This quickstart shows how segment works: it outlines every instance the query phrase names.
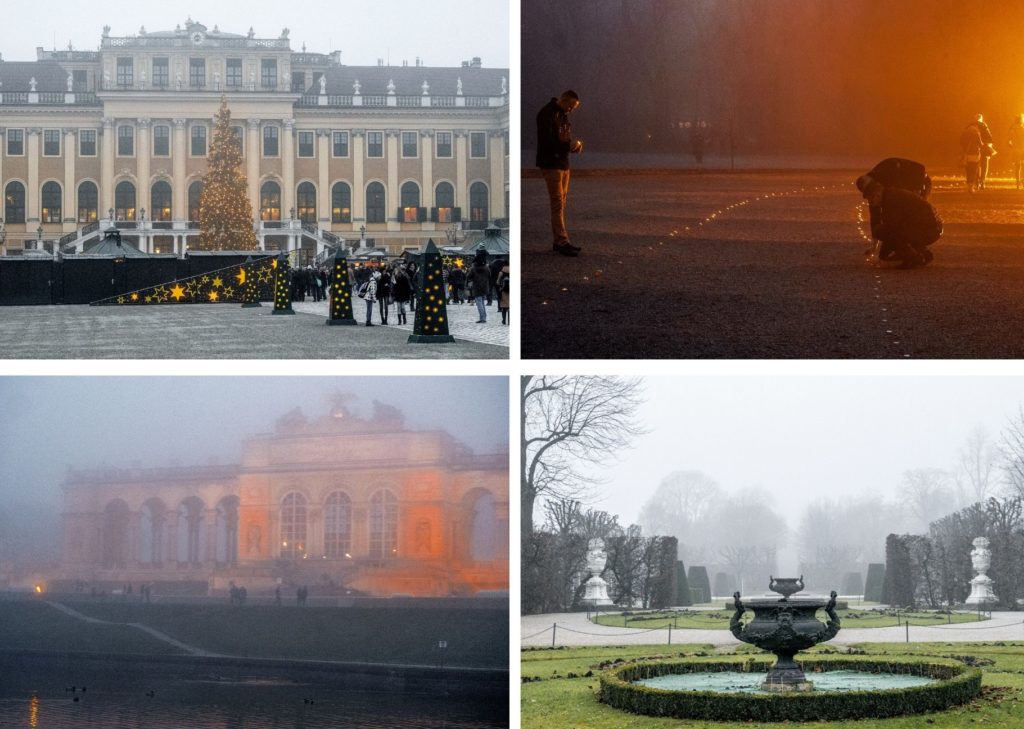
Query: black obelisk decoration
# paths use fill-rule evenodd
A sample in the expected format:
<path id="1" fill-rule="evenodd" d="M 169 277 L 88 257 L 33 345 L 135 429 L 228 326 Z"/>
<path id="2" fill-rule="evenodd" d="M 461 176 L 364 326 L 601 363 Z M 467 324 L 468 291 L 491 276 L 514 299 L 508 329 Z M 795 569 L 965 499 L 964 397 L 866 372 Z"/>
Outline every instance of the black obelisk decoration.
<path id="1" fill-rule="evenodd" d="M 276 260 L 274 292 L 274 308 L 272 313 L 275 315 L 292 315 L 295 313 L 292 308 L 290 294 L 291 272 L 286 255 L 281 255 Z"/>
<path id="2" fill-rule="evenodd" d="M 242 290 L 242 308 L 252 308 L 261 307 L 258 291 L 256 283 L 256 278 L 251 269 L 252 256 L 249 256 L 241 270 L 243 273 L 244 278 L 241 282 Z"/>
<path id="3" fill-rule="evenodd" d="M 333 267 L 331 275 L 331 285 L 329 309 L 329 314 L 326 325 L 356 325 L 352 310 L 351 289 L 349 280 L 347 258 L 342 250 L 338 248 L 333 259 Z"/>
<path id="4" fill-rule="evenodd" d="M 431 238 L 424 249 L 422 264 L 417 275 L 417 305 L 415 314 L 413 334 L 409 336 L 408 343 L 451 343 L 456 340 L 449 334 L 447 310 L 442 271 L 442 258 L 435 244 Z"/>

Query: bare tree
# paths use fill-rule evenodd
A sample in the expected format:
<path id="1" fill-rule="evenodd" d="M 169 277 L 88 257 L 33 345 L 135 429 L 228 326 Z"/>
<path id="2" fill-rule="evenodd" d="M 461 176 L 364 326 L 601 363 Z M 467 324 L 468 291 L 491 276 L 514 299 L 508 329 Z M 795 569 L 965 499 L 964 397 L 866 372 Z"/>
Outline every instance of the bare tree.
<path id="1" fill-rule="evenodd" d="M 788 531 L 785 519 L 772 509 L 768 494 L 758 489 L 744 489 L 725 502 L 711 517 L 715 526 L 713 538 L 718 556 L 735 576 L 742 591 L 762 581 L 767 587 L 767 577 L 776 569 L 777 548 L 787 543 Z"/>
<path id="2" fill-rule="evenodd" d="M 954 510 L 954 497 L 948 472 L 941 469 L 923 468 L 905 471 L 899 491 L 900 502 L 914 521 L 913 526 L 916 533 L 927 532 L 930 523 Z"/>
<path id="3" fill-rule="evenodd" d="M 675 536 L 679 542 L 681 559 L 688 564 L 705 558 L 706 540 L 711 524 L 708 517 L 726 499 L 721 487 L 712 479 L 699 471 L 675 471 L 666 476 L 641 508 L 639 519 L 640 524 L 647 534 Z"/>
<path id="4" fill-rule="evenodd" d="M 995 491 L 995 480 L 999 458 L 999 451 L 991 441 L 984 427 L 978 426 L 970 434 L 959 452 L 954 475 L 957 488 L 960 493 L 960 506 L 964 507 L 976 502 L 985 502 Z"/>
<path id="5" fill-rule="evenodd" d="M 525 376 L 521 377 L 521 530 L 524 535 L 533 533 L 533 514 L 537 498 L 569 499 L 580 497 L 596 479 L 589 477 L 588 468 L 605 463 L 629 445 L 633 438 L 645 432 L 634 418 L 641 401 L 642 380 L 601 376 Z"/>
<path id="6" fill-rule="evenodd" d="M 1001 435 L 1002 466 L 1011 494 L 1024 498 L 1024 407 L 1019 406 L 1016 416 L 1010 419 Z"/>

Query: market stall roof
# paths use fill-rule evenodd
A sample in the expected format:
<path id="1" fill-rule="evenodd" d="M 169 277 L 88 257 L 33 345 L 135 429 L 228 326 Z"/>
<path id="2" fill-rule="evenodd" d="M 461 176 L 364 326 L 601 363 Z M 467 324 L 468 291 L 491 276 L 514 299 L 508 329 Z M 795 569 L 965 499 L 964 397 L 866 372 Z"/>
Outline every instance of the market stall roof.
<path id="1" fill-rule="evenodd" d="M 151 257 L 150 254 L 144 252 L 126 242 L 122 241 L 119 235 L 112 235 L 108 233 L 98 244 L 84 252 L 91 256 L 101 256 L 121 258 L 130 258 Z"/>
<path id="2" fill-rule="evenodd" d="M 509 255 L 510 251 L 509 243 L 508 239 L 501 236 L 501 229 L 492 224 L 485 229 L 484 237 L 478 241 L 466 244 L 461 250 L 461 254 L 470 255 L 474 254 L 482 248 L 491 256 Z"/>

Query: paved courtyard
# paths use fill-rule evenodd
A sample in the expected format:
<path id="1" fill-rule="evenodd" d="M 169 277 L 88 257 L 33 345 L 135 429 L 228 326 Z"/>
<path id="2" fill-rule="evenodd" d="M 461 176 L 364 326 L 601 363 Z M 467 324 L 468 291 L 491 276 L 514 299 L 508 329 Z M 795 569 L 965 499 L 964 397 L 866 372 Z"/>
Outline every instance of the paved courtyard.
<path id="1" fill-rule="evenodd" d="M 410 327 L 326 326 L 326 303 L 320 304 L 324 313 L 298 313 L 290 316 L 272 315 L 272 307 L 265 303 L 261 308 L 244 309 L 237 305 L 202 304 L 173 306 L 112 307 L 66 306 L 0 307 L 0 358 L 9 359 L 352 359 L 508 359 L 507 327 L 493 326 L 505 330 L 503 347 L 497 334 L 494 343 L 463 338 L 459 330 L 454 330 L 455 344 L 407 344 Z M 317 307 L 299 304 L 296 310 Z"/>

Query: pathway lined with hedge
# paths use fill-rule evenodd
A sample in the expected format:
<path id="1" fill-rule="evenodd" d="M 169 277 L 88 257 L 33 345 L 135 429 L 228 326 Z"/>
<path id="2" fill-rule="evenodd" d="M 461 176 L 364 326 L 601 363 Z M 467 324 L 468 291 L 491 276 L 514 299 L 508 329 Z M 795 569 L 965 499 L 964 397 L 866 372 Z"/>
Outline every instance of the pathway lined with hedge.
<path id="1" fill-rule="evenodd" d="M 635 645 L 669 644 L 670 633 L 668 629 L 641 629 L 601 626 L 590 621 L 587 613 L 556 613 L 521 616 L 521 647 L 551 647 L 554 638 L 554 645 L 564 646 Z M 1024 612 L 994 612 L 990 620 L 978 623 L 909 627 L 909 642 L 962 642 L 1024 640 Z M 830 644 L 846 645 L 866 642 L 897 643 L 907 641 L 908 631 L 907 627 L 869 628 L 856 628 L 844 626 Z M 708 644 L 718 647 L 741 645 L 728 630 L 700 630 L 679 628 L 671 630 L 671 644 Z"/>

